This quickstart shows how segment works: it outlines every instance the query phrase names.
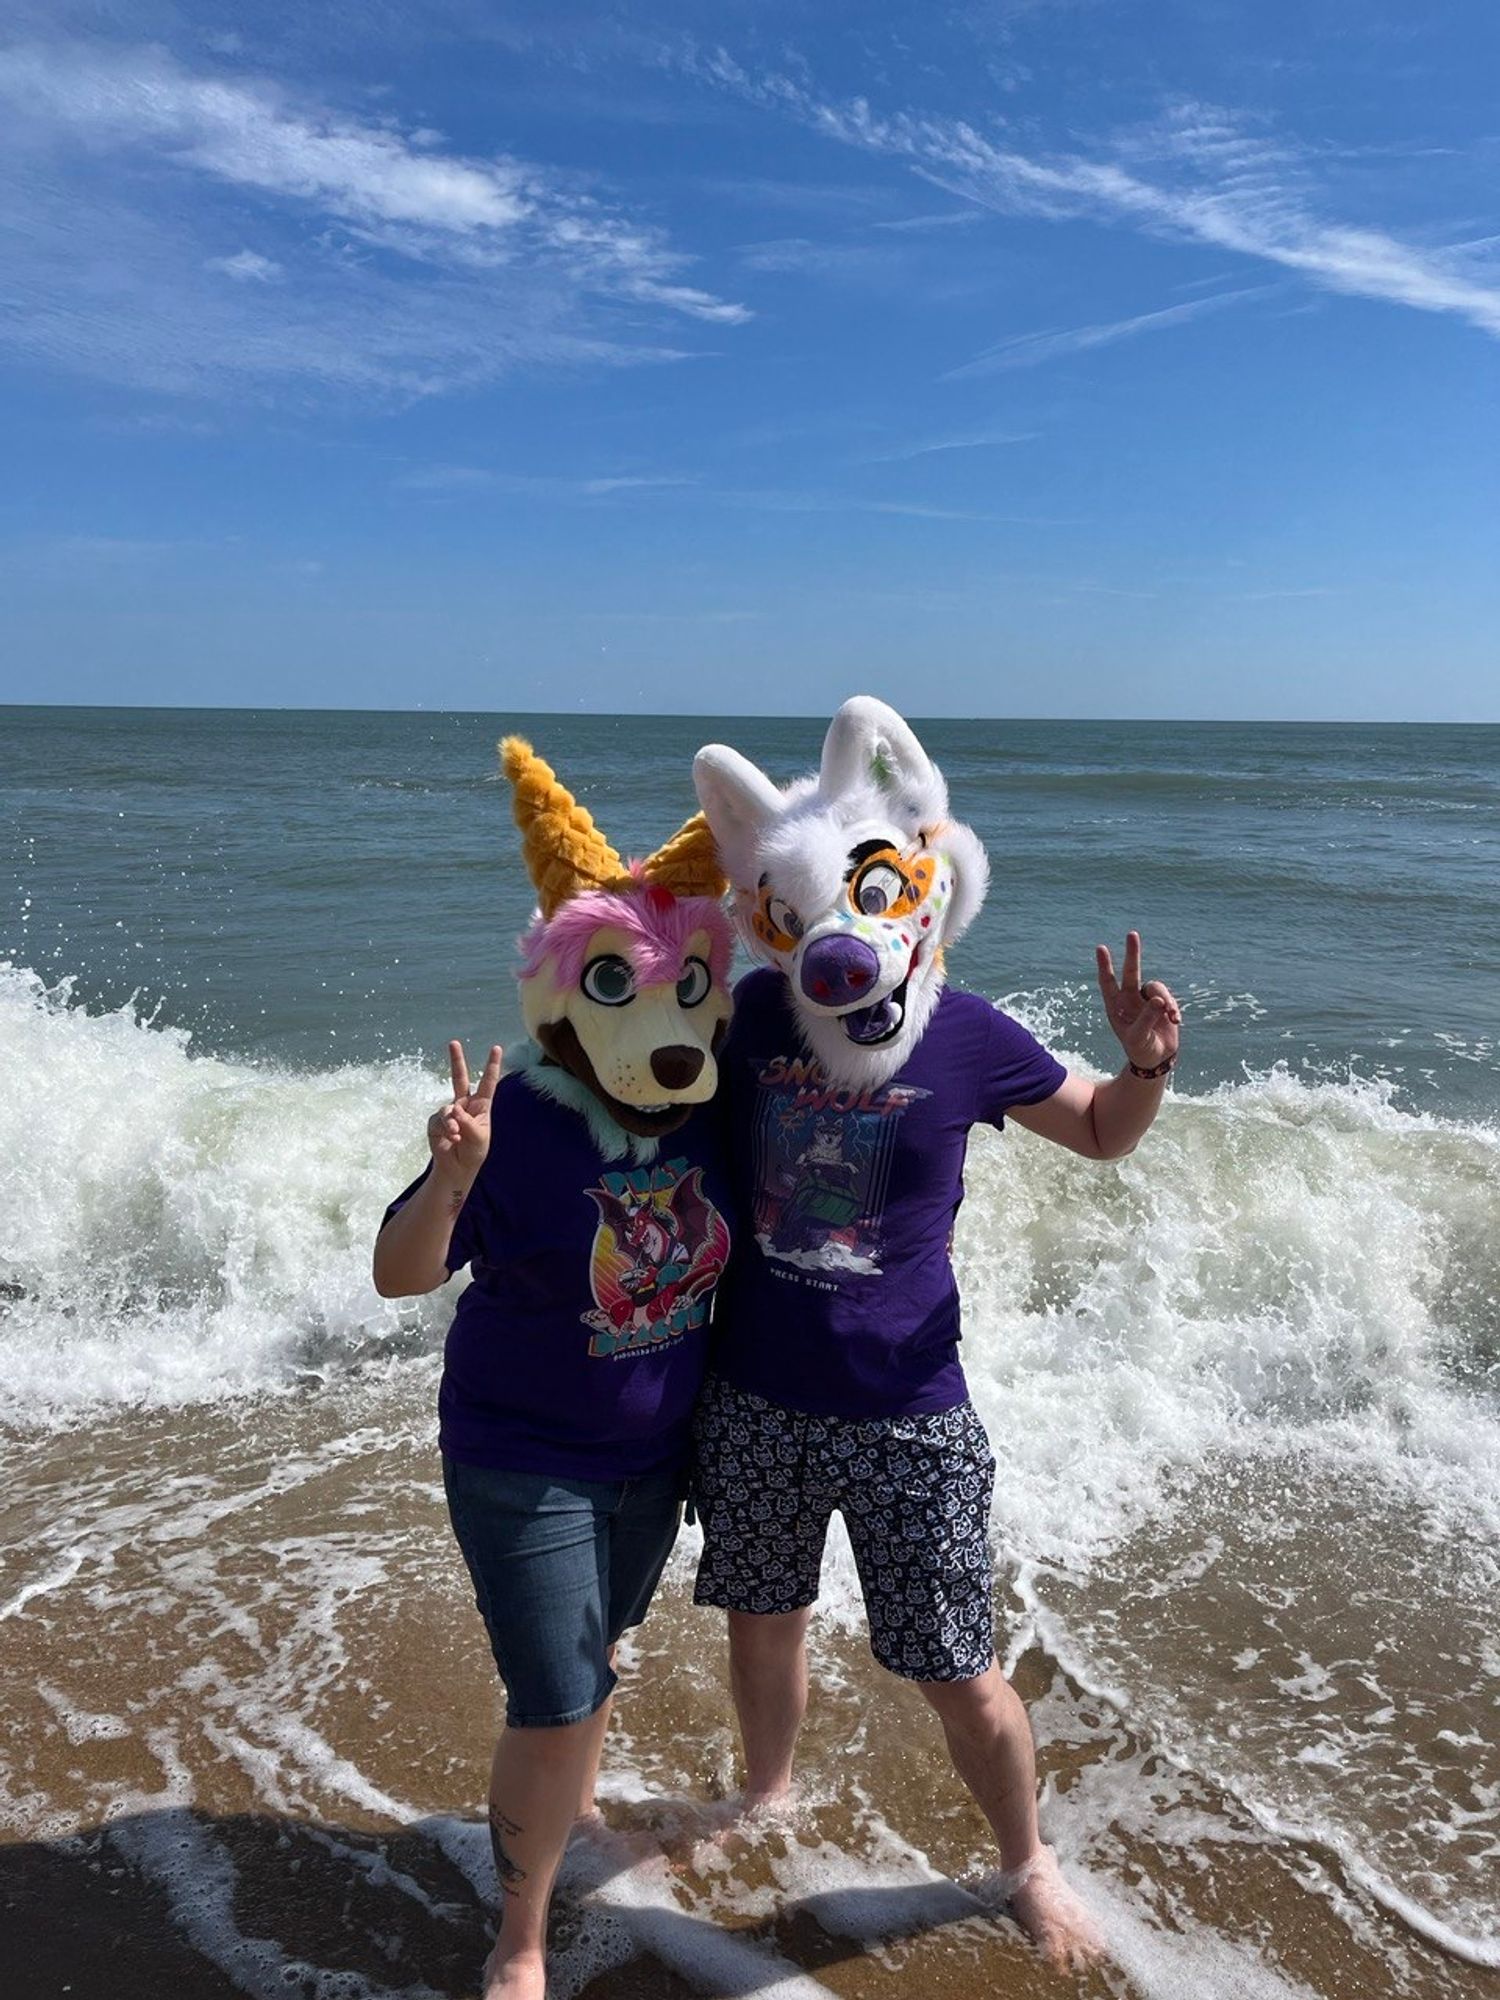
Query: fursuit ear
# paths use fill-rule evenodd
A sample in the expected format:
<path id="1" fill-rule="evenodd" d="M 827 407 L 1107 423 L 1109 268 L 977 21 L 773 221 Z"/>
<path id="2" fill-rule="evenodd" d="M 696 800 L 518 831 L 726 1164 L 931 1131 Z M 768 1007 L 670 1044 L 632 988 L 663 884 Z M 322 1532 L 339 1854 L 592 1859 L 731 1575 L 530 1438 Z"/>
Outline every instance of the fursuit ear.
<path id="1" fill-rule="evenodd" d="M 779 819 L 784 809 L 783 795 L 758 767 L 727 745 L 711 744 L 702 748 L 694 759 L 693 779 L 703 812 L 714 837 L 722 863 L 736 887 L 752 887 L 757 874 L 753 857 L 761 834 Z"/>
<path id="2" fill-rule="evenodd" d="M 719 859 L 716 842 L 706 816 L 700 812 L 689 819 L 677 833 L 646 859 L 642 866 L 646 880 L 680 898 L 706 897 L 718 900 L 724 896 L 729 886 Z"/>
<path id="3" fill-rule="evenodd" d="M 627 886 L 630 879 L 621 859 L 586 810 L 558 778 L 550 765 L 521 736 L 508 736 L 499 743 L 500 766 L 513 788 L 513 815 L 523 837 L 523 855 L 544 917 L 550 918 L 564 901 L 586 890 Z"/>
<path id="4" fill-rule="evenodd" d="M 908 724 L 888 705 L 868 695 L 847 699 L 833 718 L 825 739 L 820 768 L 819 793 L 826 799 L 846 797 L 871 784 L 887 795 L 900 812 L 918 822 L 947 814 L 946 785 Z"/>

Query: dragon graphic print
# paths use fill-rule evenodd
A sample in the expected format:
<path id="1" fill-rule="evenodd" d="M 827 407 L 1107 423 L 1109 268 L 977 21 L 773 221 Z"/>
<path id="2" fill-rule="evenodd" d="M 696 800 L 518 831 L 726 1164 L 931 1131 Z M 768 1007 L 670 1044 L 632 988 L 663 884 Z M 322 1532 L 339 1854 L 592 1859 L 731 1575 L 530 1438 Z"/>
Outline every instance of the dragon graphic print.
<path id="1" fill-rule="evenodd" d="M 705 1323 L 714 1288 L 727 1262 L 730 1235 L 727 1223 L 703 1189 L 703 1169 L 680 1158 L 651 1166 L 605 1173 L 588 1192 L 599 1212 L 588 1271 L 595 1305 L 582 1318 L 593 1331 L 588 1350 L 593 1356 L 611 1356 L 675 1339 Z"/>

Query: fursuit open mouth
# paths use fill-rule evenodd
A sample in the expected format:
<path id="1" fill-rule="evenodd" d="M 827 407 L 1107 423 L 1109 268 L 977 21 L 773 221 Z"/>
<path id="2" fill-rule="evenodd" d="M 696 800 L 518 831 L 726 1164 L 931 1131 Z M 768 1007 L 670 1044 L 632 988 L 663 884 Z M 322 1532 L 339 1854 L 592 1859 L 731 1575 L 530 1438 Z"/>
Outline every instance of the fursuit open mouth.
<path id="1" fill-rule="evenodd" d="M 639 1137 L 666 1136 L 686 1122 L 695 1106 L 688 1102 L 665 1102 L 648 1105 L 642 1105 L 617 1098 L 599 1086 L 596 1091 L 616 1122 L 625 1130 Z"/>
<path id="2" fill-rule="evenodd" d="M 908 986 L 918 963 L 919 952 L 914 950 L 907 972 L 898 986 L 878 1001 L 856 1008 L 837 1017 L 848 1039 L 860 1047 L 876 1047 L 888 1042 L 900 1031 L 905 1019 Z"/>

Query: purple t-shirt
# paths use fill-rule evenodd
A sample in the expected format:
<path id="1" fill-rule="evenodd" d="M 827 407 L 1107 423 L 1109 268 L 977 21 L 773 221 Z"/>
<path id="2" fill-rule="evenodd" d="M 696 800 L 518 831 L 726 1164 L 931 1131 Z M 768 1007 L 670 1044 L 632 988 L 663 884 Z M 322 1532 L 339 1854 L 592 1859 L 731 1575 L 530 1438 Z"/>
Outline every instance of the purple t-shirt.
<path id="1" fill-rule="evenodd" d="M 653 1164 L 605 1161 L 579 1112 L 540 1095 L 519 1072 L 502 1078 L 494 1103 L 492 1145 L 455 1225 L 447 1260 L 450 1271 L 470 1265 L 472 1281 L 460 1297 L 447 1338 L 439 1403 L 441 1447 L 451 1458 L 472 1464 L 609 1482 L 644 1475 L 686 1456 L 691 1410 L 702 1380 L 715 1286 L 727 1260 L 729 1197 L 721 1173 L 718 1120 L 707 1107 L 662 1141 Z M 387 1217 L 415 1192 L 425 1174 L 391 1204 Z"/>
<path id="2" fill-rule="evenodd" d="M 1039 1102 L 1057 1091 L 1068 1073 L 1024 1027 L 979 996 L 946 988 L 911 1058 L 891 1081 L 867 1091 L 831 1087 L 800 1041 L 782 974 L 768 968 L 750 973 L 738 987 L 733 1022 L 721 1057 L 740 1225 L 715 1324 L 713 1366 L 733 1385 L 802 1411 L 862 1420 L 949 1409 L 967 1396 L 958 1354 L 961 1306 L 949 1255 L 969 1130 L 978 1121 L 1000 1126 L 1009 1108 Z"/>

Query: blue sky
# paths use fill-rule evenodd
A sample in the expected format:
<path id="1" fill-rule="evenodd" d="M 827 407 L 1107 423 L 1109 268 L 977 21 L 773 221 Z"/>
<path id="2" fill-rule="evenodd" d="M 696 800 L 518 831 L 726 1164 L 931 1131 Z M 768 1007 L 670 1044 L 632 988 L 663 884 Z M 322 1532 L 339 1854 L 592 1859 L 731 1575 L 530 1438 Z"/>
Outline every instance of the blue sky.
<path id="1" fill-rule="evenodd" d="M 1496 719 L 1500 714 L 1500 13 L 1491 0 L 976 0 L 922 5 L 424 0 L 295 6 L 0 0 L 0 700 L 826 712 L 856 687 L 923 714 Z"/>

